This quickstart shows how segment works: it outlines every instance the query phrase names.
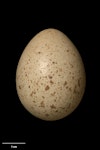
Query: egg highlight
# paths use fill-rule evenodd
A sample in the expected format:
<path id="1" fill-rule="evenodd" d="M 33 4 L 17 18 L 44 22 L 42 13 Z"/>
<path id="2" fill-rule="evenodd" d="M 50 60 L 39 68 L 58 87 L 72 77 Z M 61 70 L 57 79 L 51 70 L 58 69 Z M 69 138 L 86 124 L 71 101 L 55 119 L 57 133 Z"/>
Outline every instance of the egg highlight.
<path id="1" fill-rule="evenodd" d="M 50 121 L 58 120 L 63 118 L 69 115 L 70 114 L 77 108 L 81 101 L 83 97 L 85 91 L 86 81 L 86 77 L 84 65 L 81 57 L 76 47 L 75 46 L 67 36 L 62 32 L 57 29 L 50 28 L 42 31 L 32 38 L 25 48 L 19 60 L 18 65 L 16 71 L 16 87 L 18 96 L 24 108 L 34 116 L 43 120 Z"/>

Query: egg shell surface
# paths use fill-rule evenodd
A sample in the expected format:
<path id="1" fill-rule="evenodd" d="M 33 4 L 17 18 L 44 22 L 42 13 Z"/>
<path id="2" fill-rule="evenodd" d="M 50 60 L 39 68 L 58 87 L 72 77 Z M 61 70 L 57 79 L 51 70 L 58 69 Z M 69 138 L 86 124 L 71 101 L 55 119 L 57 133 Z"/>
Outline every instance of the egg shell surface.
<path id="1" fill-rule="evenodd" d="M 77 107 L 82 99 L 82 98 L 84 94 L 86 82 L 86 78 L 85 71 L 82 59 L 76 47 L 75 46 L 67 36 L 62 32 L 56 29 L 50 28 L 42 31 L 32 38 L 25 48 L 19 60 L 16 72 L 16 87 L 19 98 L 23 106 L 34 116 L 43 120 L 50 121 L 58 120 L 63 118 L 67 116 L 73 112 Z"/>

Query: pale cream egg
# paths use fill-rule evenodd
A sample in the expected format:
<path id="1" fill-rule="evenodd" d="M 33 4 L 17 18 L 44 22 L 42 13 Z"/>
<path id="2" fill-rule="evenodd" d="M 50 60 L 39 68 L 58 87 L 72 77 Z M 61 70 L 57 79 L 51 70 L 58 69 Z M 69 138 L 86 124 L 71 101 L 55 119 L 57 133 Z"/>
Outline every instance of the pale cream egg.
<path id="1" fill-rule="evenodd" d="M 58 120 L 63 118 L 67 116 L 73 112 L 77 107 L 80 103 L 83 97 L 85 91 L 86 81 L 86 76 L 84 67 L 82 59 L 77 49 L 71 41 L 65 34 L 58 30 L 56 29 L 50 28 L 44 30 L 40 32 L 34 37 L 31 40 L 25 48 L 18 63 L 18 64 L 16 72 L 16 87 L 19 98 L 23 106 L 34 116 L 43 120 L 50 121 Z"/>

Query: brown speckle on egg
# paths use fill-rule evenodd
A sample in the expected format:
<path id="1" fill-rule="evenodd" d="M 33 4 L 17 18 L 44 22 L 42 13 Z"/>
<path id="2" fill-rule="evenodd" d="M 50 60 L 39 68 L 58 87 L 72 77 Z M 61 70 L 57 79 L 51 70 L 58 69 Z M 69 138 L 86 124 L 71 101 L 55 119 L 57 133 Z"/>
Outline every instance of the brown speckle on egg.
<path id="1" fill-rule="evenodd" d="M 51 75 L 47 76 L 51 79 L 53 78 Z"/>
<path id="2" fill-rule="evenodd" d="M 79 78 L 78 81 L 78 85 L 80 88 L 80 82 L 81 78 Z"/>
<path id="3" fill-rule="evenodd" d="M 48 85 L 45 87 L 45 91 L 49 90 L 50 87 Z"/>
<path id="4" fill-rule="evenodd" d="M 38 82 L 36 82 L 37 87 L 38 86 Z"/>
<path id="5" fill-rule="evenodd" d="M 34 92 L 33 90 L 33 94 L 36 94 L 35 90 Z"/>
<path id="6" fill-rule="evenodd" d="M 58 89 L 62 90 L 62 87 L 58 87 Z"/>
<path id="7" fill-rule="evenodd" d="M 40 50 L 38 53 L 39 54 L 41 54 Z"/>
<path id="8" fill-rule="evenodd" d="M 70 93 L 72 90 L 70 86 L 69 89 Z"/>
<path id="9" fill-rule="evenodd" d="M 33 90 L 30 95 L 32 98 L 33 94 L 36 94 L 35 90 L 34 92 Z"/>
<path id="10" fill-rule="evenodd" d="M 46 117 L 50 116 L 48 115 L 50 114 L 45 114 Z"/>
<path id="11" fill-rule="evenodd" d="M 59 71 L 62 72 L 62 68 L 59 68 Z"/>
<path id="12" fill-rule="evenodd" d="M 58 70 L 56 70 L 56 73 L 58 73 Z"/>
<path id="13" fill-rule="evenodd" d="M 58 76 L 61 76 L 61 74 L 58 74 Z"/>
<path id="14" fill-rule="evenodd" d="M 52 108 L 50 109 L 56 109 L 56 108 L 54 104 L 53 103 L 50 107 Z"/>
<path id="15" fill-rule="evenodd" d="M 51 84 L 55 84 L 54 83 L 51 79 L 50 82 Z"/>
<path id="16" fill-rule="evenodd" d="M 47 78 L 47 76 L 44 76 L 44 78 Z"/>
<path id="17" fill-rule="evenodd" d="M 57 112 L 58 112 L 58 110 L 54 111 Z"/>
<path id="18" fill-rule="evenodd" d="M 46 99 L 44 98 L 46 97 L 42 96 L 43 99 Z"/>
<path id="19" fill-rule="evenodd" d="M 40 107 L 45 107 L 44 101 L 43 100 L 40 104 Z"/>
<path id="20" fill-rule="evenodd" d="M 76 94 L 77 94 L 77 86 L 75 85 L 73 93 Z"/>
<path id="21" fill-rule="evenodd" d="M 19 84 L 19 89 L 21 89 L 21 86 Z"/>
<path id="22" fill-rule="evenodd" d="M 66 86 L 66 90 L 67 89 L 70 87 Z"/>
<path id="23" fill-rule="evenodd" d="M 73 67 L 74 66 L 70 63 L 69 63 L 71 67 L 72 69 Z"/>
<path id="24" fill-rule="evenodd" d="M 65 66 L 67 63 L 64 63 Z"/>
<path id="25" fill-rule="evenodd" d="M 65 87 L 67 85 L 67 81 L 65 81 L 64 84 Z"/>
<path id="26" fill-rule="evenodd" d="M 73 73 L 69 72 L 70 75 Z"/>
<path id="27" fill-rule="evenodd" d="M 56 92 L 54 92 L 50 94 L 52 95 L 50 96 L 54 96 L 56 93 Z"/>
<path id="28" fill-rule="evenodd" d="M 58 108 L 65 109 L 65 107 L 64 107 L 60 107 Z"/>
<path id="29" fill-rule="evenodd" d="M 58 63 L 53 61 L 52 64 L 56 64 Z"/>

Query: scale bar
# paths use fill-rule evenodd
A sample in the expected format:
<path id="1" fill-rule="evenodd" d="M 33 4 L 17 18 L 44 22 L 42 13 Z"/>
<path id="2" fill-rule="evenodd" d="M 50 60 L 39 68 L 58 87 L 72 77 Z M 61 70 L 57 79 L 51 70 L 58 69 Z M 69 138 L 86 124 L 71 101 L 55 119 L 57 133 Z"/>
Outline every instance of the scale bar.
<path id="1" fill-rule="evenodd" d="M 24 142 L 2 142 L 2 144 L 11 144 L 9 145 L 14 144 L 18 145 L 21 144 L 27 144 Z"/>

